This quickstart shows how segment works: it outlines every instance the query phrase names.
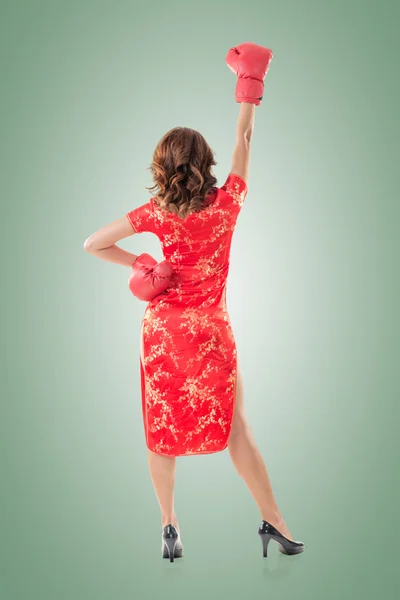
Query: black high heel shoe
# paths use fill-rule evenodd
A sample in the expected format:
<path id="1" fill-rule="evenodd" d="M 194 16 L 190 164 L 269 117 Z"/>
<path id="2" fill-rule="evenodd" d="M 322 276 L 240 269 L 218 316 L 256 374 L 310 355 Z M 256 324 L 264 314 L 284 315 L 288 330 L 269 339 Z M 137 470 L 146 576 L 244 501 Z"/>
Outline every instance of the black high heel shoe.
<path id="1" fill-rule="evenodd" d="M 183 553 L 183 547 L 180 536 L 180 532 L 171 524 L 167 524 L 163 529 L 162 538 L 162 554 L 163 558 L 169 558 L 170 562 L 174 562 L 174 558 L 181 557 Z"/>
<path id="2" fill-rule="evenodd" d="M 292 541 L 283 536 L 276 528 L 263 519 L 258 529 L 258 534 L 261 538 L 263 549 L 263 557 L 267 557 L 267 551 L 268 545 L 271 539 L 275 540 L 279 545 L 279 551 L 284 554 L 293 555 L 303 552 L 304 548 L 303 542 L 299 541 Z"/>

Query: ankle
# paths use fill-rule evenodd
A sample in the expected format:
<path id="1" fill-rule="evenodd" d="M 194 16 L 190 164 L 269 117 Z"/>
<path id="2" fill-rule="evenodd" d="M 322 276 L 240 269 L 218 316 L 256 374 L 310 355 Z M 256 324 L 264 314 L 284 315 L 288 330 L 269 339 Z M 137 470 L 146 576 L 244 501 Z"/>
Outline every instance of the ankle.
<path id="1" fill-rule="evenodd" d="M 262 517 L 262 519 L 270 523 L 275 527 L 279 529 L 279 526 L 285 525 L 283 517 L 279 511 L 268 511 L 268 513 L 264 514 Z"/>
<path id="2" fill-rule="evenodd" d="M 162 528 L 166 527 L 165 526 L 170 524 L 177 528 L 179 531 L 179 524 L 176 515 L 172 515 L 174 516 L 164 517 L 162 517 Z"/>

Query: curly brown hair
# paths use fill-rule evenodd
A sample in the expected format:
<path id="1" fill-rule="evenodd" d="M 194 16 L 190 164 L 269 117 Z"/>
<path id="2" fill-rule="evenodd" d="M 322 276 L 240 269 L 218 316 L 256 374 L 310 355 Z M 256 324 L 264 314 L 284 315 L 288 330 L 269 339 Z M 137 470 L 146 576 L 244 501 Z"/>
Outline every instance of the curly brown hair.
<path id="1" fill-rule="evenodd" d="M 158 188 L 158 192 L 154 197 L 156 204 L 162 209 L 176 214 L 184 220 L 191 212 L 199 212 L 207 206 L 210 192 L 214 191 L 217 180 L 212 171 L 212 167 L 217 164 L 212 150 L 201 133 L 193 129 L 185 127 L 175 127 L 167 132 L 160 140 L 153 154 L 153 161 L 148 168 L 152 173 L 155 184 L 147 188 L 151 193 Z"/>

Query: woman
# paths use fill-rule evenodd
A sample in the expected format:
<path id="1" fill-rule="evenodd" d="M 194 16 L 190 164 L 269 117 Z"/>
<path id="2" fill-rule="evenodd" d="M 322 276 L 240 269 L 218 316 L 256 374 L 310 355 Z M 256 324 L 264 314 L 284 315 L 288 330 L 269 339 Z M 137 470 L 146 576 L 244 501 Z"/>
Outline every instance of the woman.
<path id="1" fill-rule="evenodd" d="M 116 246 L 119 240 L 138 233 L 152 232 L 159 238 L 165 260 L 172 266 L 174 273 L 166 290 L 148 302 L 142 321 L 140 363 L 143 420 L 150 472 L 161 511 L 162 537 L 162 555 L 172 561 L 183 553 L 179 524 L 174 508 L 174 485 L 177 456 L 215 453 L 227 448 L 238 474 L 244 479 L 260 510 L 262 521 L 258 530 L 263 546 L 263 556 L 267 556 L 267 546 L 271 538 L 277 541 L 282 552 L 295 555 L 303 550 L 303 544 L 293 540 L 276 503 L 267 471 L 245 415 L 242 377 L 238 363 L 235 341 L 227 309 L 226 292 L 231 242 L 237 219 L 247 193 L 250 150 L 256 106 L 261 102 L 264 78 L 273 53 L 253 44 L 243 44 L 230 51 L 233 56 L 230 66 L 238 76 L 235 98 L 240 105 L 231 169 L 224 184 L 218 188 L 211 168 L 216 164 L 212 150 L 199 132 L 185 127 L 175 127 L 163 136 L 155 149 L 151 169 L 155 183 L 149 190 L 159 190 L 149 201 L 91 235 L 84 244 L 85 250 L 105 260 L 132 267 L 138 257 Z M 239 54 L 244 73 L 231 64 Z M 254 73 L 253 84 L 248 85 Z"/>

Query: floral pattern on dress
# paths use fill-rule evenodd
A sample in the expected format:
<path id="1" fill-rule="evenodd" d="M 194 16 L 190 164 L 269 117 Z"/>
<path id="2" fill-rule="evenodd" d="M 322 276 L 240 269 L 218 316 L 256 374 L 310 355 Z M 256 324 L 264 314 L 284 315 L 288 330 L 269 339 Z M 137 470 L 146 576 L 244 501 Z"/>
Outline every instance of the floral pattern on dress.
<path id="1" fill-rule="evenodd" d="M 140 346 L 140 369 L 143 423 L 147 447 L 155 453 L 171 456 L 178 456 L 219 452 L 226 449 L 231 428 L 236 391 L 237 369 L 237 350 L 226 302 L 226 291 L 232 235 L 247 192 L 246 182 L 238 175 L 230 173 L 223 186 L 214 189 L 211 203 L 200 212 L 190 214 L 185 220 L 160 208 L 153 199 L 125 214 L 136 233 L 151 232 L 159 238 L 164 258 L 173 265 L 174 275 L 170 287 L 147 304 L 142 320 Z"/>

